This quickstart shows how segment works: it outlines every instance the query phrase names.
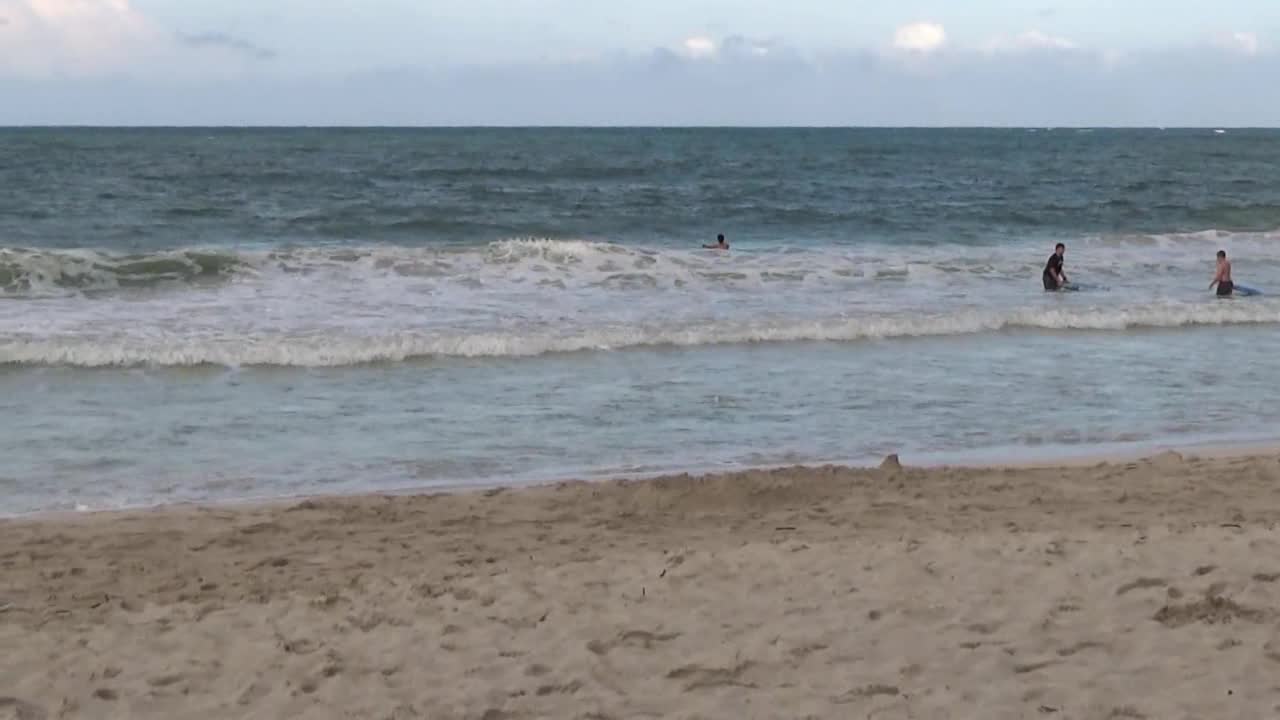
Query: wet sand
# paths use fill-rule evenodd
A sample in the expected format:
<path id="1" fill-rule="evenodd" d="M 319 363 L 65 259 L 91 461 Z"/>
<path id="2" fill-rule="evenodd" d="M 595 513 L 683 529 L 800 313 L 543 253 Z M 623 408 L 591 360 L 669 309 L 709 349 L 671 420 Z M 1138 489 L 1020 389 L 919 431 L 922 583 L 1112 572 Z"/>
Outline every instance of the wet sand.
<path id="1" fill-rule="evenodd" d="M 1144 460 L 1043 468 L 794 469 L 444 495 L 324 498 L 240 507 L 202 507 L 0 521 L 0 718 L 579 718 L 1259 718 L 1280 714 L 1280 454 L 1194 459 L 1168 453 Z"/>

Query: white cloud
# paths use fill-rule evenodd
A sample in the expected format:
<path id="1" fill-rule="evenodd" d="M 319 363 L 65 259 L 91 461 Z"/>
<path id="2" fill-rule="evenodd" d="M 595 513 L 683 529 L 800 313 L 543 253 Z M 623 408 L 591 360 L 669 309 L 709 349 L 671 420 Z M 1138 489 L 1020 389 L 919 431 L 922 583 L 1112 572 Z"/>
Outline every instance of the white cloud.
<path id="1" fill-rule="evenodd" d="M 945 28 L 940 24 L 928 22 L 916 22 L 899 27 L 896 31 L 893 38 L 893 45 L 895 49 L 912 52 L 929 53 L 939 49 L 946 44 L 946 35 Z"/>
<path id="2" fill-rule="evenodd" d="M 1260 51 L 1261 45 L 1258 37 L 1255 33 L 1239 31 L 1220 35 L 1216 39 L 1219 46 L 1227 50 L 1249 56 L 1257 55 Z"/>
<path id="3" fill-rule="evenodd" d="M 56 78 L 40 82 L 0 81 L 0 124 L 294 124 L 737 125 L 955 125 L 1094 126 L 1105 125 L 1280 126 L 1280 95 L 1256 91 L 1280 78 L 1280 56 L 1263 49 L 1246 63 L 1207 44 L 1149 52 L 1131 51 L 1111 67 L 1101 62 L 1104 52 L 1041 52 L 1022 55 L 985 53 L 963 48 L 926 57 L 887 58 L 871 50 L 826 53 L 812 59 L 778 41 L 763 58 L 751 54 L 752 40 L 717 37 L 714 61 L 695 60 L 682 53 L 680 44 L 650 52 L 603 55 L 583 63 L 548 62 L 393 71 L 301 79 L 284 74 L 268 73 L 176 83 L 157 83 L 142 73 L 80 81 Z M 204 57 L 185 50 L 188 64 Z"/>
<path id="4" fill-rule="evenodd" d="M 751 59 L 759 61 L 782 58 L 795 58 L 796 50 L 777 39 L 755 38 L 735 34 L 720 38 L 703 35 L 689 36 L 680 43 L 676 54 L 692 60 L 714 59 L 718 61 L 730 62 Z"/>
<path id="5" fill-rule="evenodd" d="M 139 59 L 144 52 L 168 41 L 165 35 L 125 0 L 0 0 L 0 15 L 8 20 L 0 37 L 0 72 L 7 74 L 34 75 L 60 74 L 89 75 L 113 72 Z"/>
<path id="6" fill-rule="evenodd" d="M 711 38 L 704 36 L 692 36 L 685 39 L 682 44 L 683 49 L 686 54 L 692 57 L 699 58 L 710 57 L 716 55 L 718 48 L 718 44 Z"/>
<path id="7" fill-rule="evenodd" d="M 251 66 L 276 56 L 274 51 L 259 46 L 246 39 L 220 32 L 178 33 L 157 24 L 125 0 L 0 0 L 0 16 L 6 20 L 0 27 L 0 77 L 35 78 L 90 78 L 125 73 L 154 77 L 234 75 Z"/>
<path id="8" fill-rule="evenodd" d="M 1013 37 L 997 37 L 987 42 L 982 48 L 985 52 L 1010 52 L 1044 50 L 1072 50 L 1080 48 L 1078 44 L 1068 39 L 1050 35 L 1038 30 L 1032 29 Z"/>
<path id="9" fill-rule="evenodd" d="M 739 35 L 732 35 L 720 41 L 717 53 L 726 58 L 741 58 L 746 57 L 760 59 L 785 55 L 793 50 L 778 40 L 746 37 Z"/>

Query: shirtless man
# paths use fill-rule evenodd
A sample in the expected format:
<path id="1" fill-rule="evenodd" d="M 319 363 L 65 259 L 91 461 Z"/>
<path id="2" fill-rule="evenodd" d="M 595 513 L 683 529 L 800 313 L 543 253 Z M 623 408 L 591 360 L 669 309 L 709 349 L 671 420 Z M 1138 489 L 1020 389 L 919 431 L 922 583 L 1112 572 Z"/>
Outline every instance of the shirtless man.
<path id="1" fill-rule="evenodd" d="M 723 234 L 718 234 L 716 244 L 703 244 L 702 248 L 709 249 L 729 250 L 729 245 Z"/>
<path id="2" fill-rule="evenodd" d="M 1215 276 L 1210 284 L 1210 289 L 1217 285 L 1217 296 L 1222 297 L 1231 296 L 1234 289 L 1234 284 L 1232 278 L 1231 265 L 1224 250 L 1217 251 L 1217 264 Z"/>

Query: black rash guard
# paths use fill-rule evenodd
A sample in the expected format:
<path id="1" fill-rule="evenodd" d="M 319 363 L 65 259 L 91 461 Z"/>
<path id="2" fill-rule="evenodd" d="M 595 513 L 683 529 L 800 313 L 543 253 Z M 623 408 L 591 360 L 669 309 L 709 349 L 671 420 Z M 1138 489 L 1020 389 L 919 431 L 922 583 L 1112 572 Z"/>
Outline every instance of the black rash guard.
<path id="1" fill-rule="evenodd" d="M 1043 272 L 1042 278 L 1045 290 L 1058 290 L 1059 286 L 1057 276 L 1063 272 L 1063 258 L 1055 252 L 1050 257 Z"/>

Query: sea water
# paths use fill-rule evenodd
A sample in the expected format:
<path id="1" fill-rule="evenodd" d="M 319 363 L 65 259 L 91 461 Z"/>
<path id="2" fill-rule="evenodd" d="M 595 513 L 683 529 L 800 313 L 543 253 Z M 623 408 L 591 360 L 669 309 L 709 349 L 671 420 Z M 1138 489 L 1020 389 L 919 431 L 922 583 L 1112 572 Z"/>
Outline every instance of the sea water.
<path id="1" fill-rule="evenodd" d="M 1274 440 L 1280 417 L 1272 390 L 1280 363 L 1280 132 L 1191 130 L 445 129 L 9 129 L 0 134 L 0 513 L 619 476 L 820 462 L 873 462 L 889 451 L 918 462 L 1048 458 L 1188 443 Z M 1222 300 L 1207 290 L 1218 248 L 1231 253 L 1237 281 L 1273 294 Z M 1082 292 L 1044 293 L 1039 274 L 1056 241 L 1067 244 L 1066 271 Z M 701 249 L 723 231 L 729 252 Z"/>

